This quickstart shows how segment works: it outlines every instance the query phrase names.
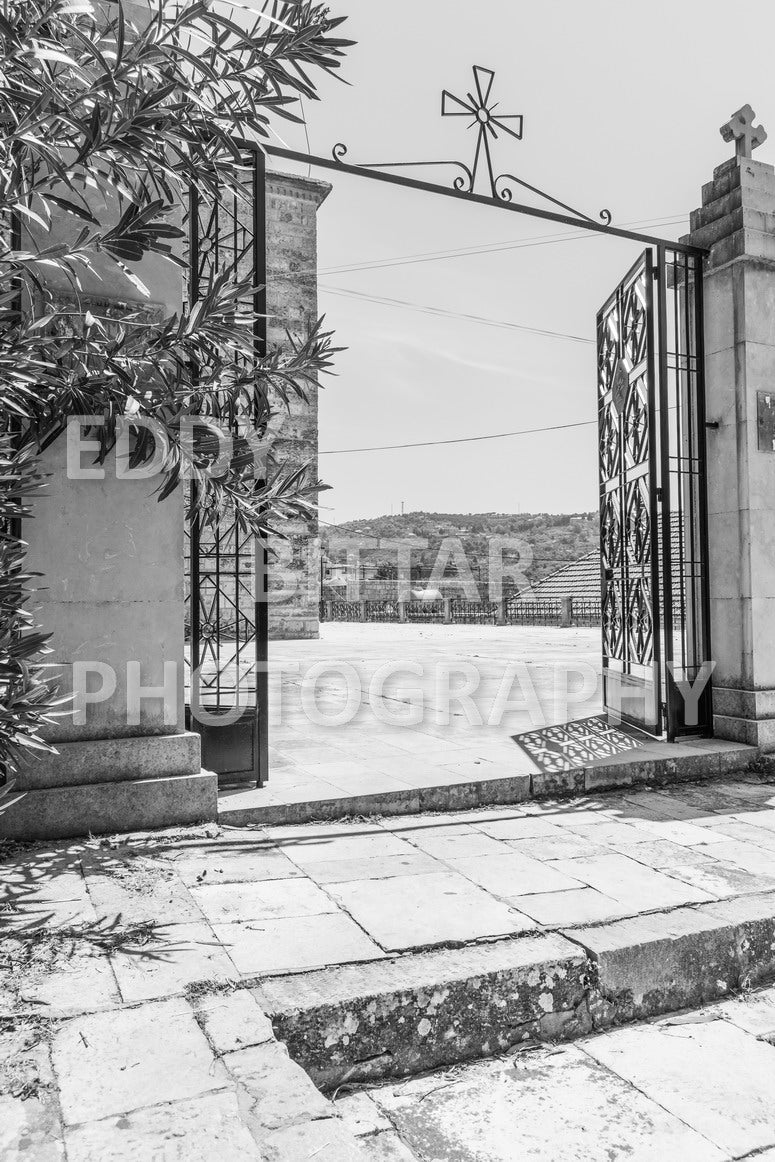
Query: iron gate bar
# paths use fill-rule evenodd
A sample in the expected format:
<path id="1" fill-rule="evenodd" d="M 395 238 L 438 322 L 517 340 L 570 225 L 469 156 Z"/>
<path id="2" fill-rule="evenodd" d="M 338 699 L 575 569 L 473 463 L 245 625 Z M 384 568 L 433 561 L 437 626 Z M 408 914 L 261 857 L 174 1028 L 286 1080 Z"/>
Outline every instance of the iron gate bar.
<path id="1" fill-rule="evenodd" d="M 659 285 L 657 326 L 658 332 L 660 440 L 661 450 L 661 537 L 663 592 L 663 620 L 665 644 L 665 683 L 666 703 L 665 708 L 668 720 L 668 736 L 672 741 L 673 731 L 672 699 L 669 694 L 669 674 L 674 662 L 674 620 L 672 581 L 672 517 L 671 494 L 668 376 L 667 341 L 666 246 L 659 246 L 657 250 L 656 278 Z"/>
<path id="2" fill-rule="evenodd" d="M 712 721 L 712 683 L 707 682 L 698 704 L 698 723 L 686 725 L 674 674 L 694 682 L 703 663 L 710 660 L 711 648 L 708 564 L 708 521 L 705 483 L 707 470 L 704 363 L 703 273 L 701 259 L 685 254 L 677 261 L 675 247 L 670 243 L 658 248 L 655 275 L 658 287 L 657 335 L 659 375 L 661 521 L 663 612 L 665 647 L 663 682 L 669 739 L 683 734 L 710 733 Z M 667 295 L 673 293 L 673 342 L 670 341 Z M 676 603 L 679 613 L 680 659 L 676 658 Z M 683 302 L 679 301 L 679 287 L 683 287 Z M 673 435 L 676 449 L 670 448 Z"/>
<path id="3" fill-rule="evenodd" d="M 352 164 L 335 159 L 274 146 L 264 145 L 263 149 L 267 155 L 386 183 L 496 208 L 632 241 L 655 247 L 667 247 L 677 252 L 701 257 L 709 253 L 708 249 L 685 243 L 632 231 L 598 222 L 592 219 L 571 216 L 523 204 L 434 184 L 403 176 Z"/>
<path id="4" fill-rule="evenodd" d="M 659 473 L 658 449 L 662 446 L 662 432 L 657 432 L 657 377 L 654 327 L 654 281 L 660 275 L 659 259 L 654 266 L 653 253 L 649 252 L 647 264 L 647 292 L 650 323 L 647 342 L 649 417 L 649 431 L 651 479 L 649 514 L 651 547 L 653 644 L 655 675 L 655 695 L 658 729 L 661 734 L 667 727 L 668 738 L 672 740 L 669 721 L 665 717 L 662 679 L 663 647 L 661 627 L 664 614 L 662 597 L 665 587 L 664 582 L 660 586 L 660 578 L 666 576 L 661 558 L 658 534 L 659 505 L 662 504 L 662 515 L 670 509 L 664 502 Z M 662 425 L 662 413 L 659 409 L 659 420 Z"/>
<path id="5" fill-rule="evenodd" d="M 712 660 L 711 616 L 709 593 L 709 536 L 707 483 L 707 429 L 706 406 L 704 314 L 704 262 L 699 258 L 695 265 L 694 277 L 696 342 L 696 385 L 695 400 L 698 440 L 698 477 L 700 484 L 698 491 L 700 546 L 700 561 L 704 563 L 704 579 L 701 583 L 704 598 L 701 602 L 701 613 L 703 632 L 703 644 L 707 662 Z M 713 735 L 713 704 L 712 683 L 710 679 L 702 695 L 703 705 L 703 714 L 707 727 L 707 733 Z"/>
<path id="6" fill-rule="evenodd" d="M 257 786 L 264 786 L 268 780 L 269 774 L 268 703 L 268 549 L 266 537 L 256 537 L 255 552 L 255 578 L 256 674 L 257 746 Z M 253 211 L 255 290 L 254 303 L 255 314 L 254 325 L 255 348 L 259 359 L 267 354 L 267 334 L 266 203 L 266 156 L 260 149 L 254 149 L 256 172 Z"/>

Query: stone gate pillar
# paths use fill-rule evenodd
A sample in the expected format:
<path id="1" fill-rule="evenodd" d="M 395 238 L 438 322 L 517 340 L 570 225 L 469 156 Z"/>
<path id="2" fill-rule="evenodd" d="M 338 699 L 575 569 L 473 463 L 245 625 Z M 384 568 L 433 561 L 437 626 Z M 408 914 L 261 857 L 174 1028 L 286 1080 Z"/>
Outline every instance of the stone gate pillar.
<path id="1" fill-rule="evenodd" d="M 714 677 L 714 731 L 721 737 L 775 750 L 775 168 L 751 158 L 751 150 L 767 137 L 763 130 L 753 126 L 754 112 L 747 105 L 721 130 L 725 140 L 736 139 L 736 156 L 720 165 L 702 192 L 702 206 L 691 215 L 691 233 L 684 240 L 709 249 L 704 278 L 705 316 L 710 582 L 712 653 L 716 666 Z"/>
<path id="2" fill-rule="evenodd" d="M 181 487 L 160 504 L 156 494 L 161 478 L 123 479 L 117 474 L 115 453 L 100 468 L 93 449 L 74 447 L 85 435 L 80 423 L 72 427 L 69 456 L 67 435 L 60 436 L 40 457 L 42 471 L 48 474 L 46 492 L 32 504 L 34 519 L 23 520 L 22 535 L 29 545 L 26 566 L 41 576 L 35 580 L 36 621 L 51 634 L 51 654 L 44 659 L 59 682 L 61 695 L 71 697 L 53 726 L 43 731 L 57 753 L 34 753 L 17 780 L 11 804 L 0 811 L 0 837 L 51 838 L 126 831 L 213 820 L 217 815 L 217 775 L 201 770 L 199 735 L 184 730 L 184 513 Z M 136 268 L 149 289 L 151 302 L 132 296 L 133 288 L 107 261 L 97 272 L 84 272 L 81 298 L 55 277 L 47 284 L 62 308 L 88 309 L 107 322 L 140 313 L 155 322 L 181 309 L 183 285 L 180 269 L 152 253 Z M 54 221 L 52 235 L 62 237 L 73 228 L 69 217 Z"/>
<path id="3" fill-rule="evenodd" d="M 282 347 L 286 342 L 286 330 L 298 336 L 317 320 L 317 211 L 332 188 L 327 182 L 296 175 L 269 171 L 266 179 L 267 280 L 268 341 Z M 269 640 L 319 637 L 320 553 L 318 522 L 315 516 L 309 520 L 287 520 L 283 526 L 288 540 L 273 539 L 272 547 L 275 552 L 269 571 Z M 305 401 L 291 395 L 288 409 L 280 400 L 275 400 L 274 453 L 286 471 L 309 463 L 313 476 L 318 474 L 318 385 L 307 384 Z"/>

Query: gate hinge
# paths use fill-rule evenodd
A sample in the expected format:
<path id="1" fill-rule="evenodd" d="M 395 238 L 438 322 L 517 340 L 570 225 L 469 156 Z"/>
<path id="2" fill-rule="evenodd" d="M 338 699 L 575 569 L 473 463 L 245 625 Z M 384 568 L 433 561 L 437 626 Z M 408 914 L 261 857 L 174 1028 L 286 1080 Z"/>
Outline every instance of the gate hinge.
<path id="1" fill-rule="evenodd" d="M 657 487 L 655 491 L 656 499 L 658 503 L 662 503 L 662 487 Z"/>

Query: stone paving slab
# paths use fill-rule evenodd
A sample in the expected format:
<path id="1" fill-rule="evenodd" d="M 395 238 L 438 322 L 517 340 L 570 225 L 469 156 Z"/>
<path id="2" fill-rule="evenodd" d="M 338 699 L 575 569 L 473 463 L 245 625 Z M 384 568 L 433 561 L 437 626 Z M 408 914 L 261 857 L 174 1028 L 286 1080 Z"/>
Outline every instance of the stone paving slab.
<path id="1" fill-rule="evenodd" d="M 83 948 L 79 939 L 65 939 L 58 944 L 54 955 L 50 955 L 44 943 L 40 946 L 40 956 L 35 954 L 18 982 L 20 986 L 19 999 L 33 1011 L 66 1016 L 79 1013 L 87 1008 L 90 1012 L 113 1008 L 122 999 L 112 961 L 109 955 L 98 947 Z M 0 939 L 0 962 L 6 948 Z"/>
<path id="2" fill-rule="evenodd" d="M 227 1076 L 222 1066 L 213 1062 L 206 1039 L 192 1018 L 191 1010 L 182 1001 L 170 999 L 145 1007 L 123 1009 L 119 1020 L 115 1011 L 72 1018 L 54 1032 L 51 1051 L 54 1070 L 59 1082 L 60 1105 L 65 1126 L 72 1126 L 143 1107 L 185 1099 L 227 1087 Z"/>
<path id="3" fill-rule="evenodd" d="M 452 871 L 441 871 L 435 874 L 330 884 L 329 891 L 342 907 L 385 952 L 452 942 L 460 942 L 527 931 L 535 927 L 534 922 L 478 887 L 464 876 Z"/>
<path id="4" fill-rule="evenodd" d="M 367 1143 L 360 1143 L 302 1069 L 275 1038 L 270 1024 L 247 991 L 230 991 L 115 1008 L 109 1013 L 82 1015 L 60 1023 L 19 1016 L 12 1033 L 0 1031 L 0 1154 L 5 1162 L 61 1162 L 126 1162 L 156 1158 L 178 1162 L 294 1162 L 313 1157 L 333 1162 L 377 1162 L 380 1154 Z"/>
<path id="5" fill-rule="evenodd" d="M 585 1042 L 584 1051 L 729 1155 L 735 1157 L 775 1144 L 775 1049 L 723 1020 L 697 1024 L 666 1024 L 618 1030 L 606 1037 Z"/>
<path id="6" fill-rule="evenodd" d="M 197 844 L 195 849 L 186 849 L 174 855 L 174 872 L 189 887 L 205 884 L 261 882 L 277 879 L 287 879 L 304 874 L 290 862 L 285 854 L 272 845 L 261 846 L 253 833 L 241 843 L 229 846 L 212 843 Z"/>
<path id="7" fill-rule="evenodd" d="M 154 932 L 154 944 L 125 942 L 109 958 L 123 1001 L 132 1003 L 166 997 L 181 992 L 185 987 L 198 981 L 223 982 L 239 980 L 239 971 L 210 926 L 203 923 L 185 923 L 161 927 Z"/>
<path id="8" fill-rule="evenodd" d="M 775 1157 L 775 1046 L 768 1040 L 775 1028 L 775 989 L 771 987 L 716 1005 L 582 1039 L 572 1046 L 528 1047 L 527 1051 L 342 1095 L 335 1104 L 346 1125 L 363 1144 L 392 1133 L 400 1145 L 402 1162 L 422 1162 L 429 1157 L 444 1162 L 505 1162 L 528 1157 L 539 1162 L 648 1162 L 659 1158 L 714 1162 Z"/>
<path id="9" fill-rule="evenodd" d="M 554 866 L 531 858 L 517 852 L 498 853 L 479 856 L 466 855 L 461 858 L 454 856 L 449 859 L 450 865 L 471 881 L 500 898 L 518 901 L 519 897 L 532 895 L 539 891 L 549 893 L 570 890 L 581 886 L 581 881 L 564 874 Z"/>
<path id="10" fill-rule="evenodd" d="M 59 1112 L 48 1047 L 41 1038 L 36 1023 L 21 1021 L 17 1023 L 4 1022 L 0 1028 L 0 1157 L 4 1159 L 33 1158 L 42 1162 L 59 1162 L 64 1159 L 64 1148 L 61 1138 Z"/>
<path id="11" fill-rule="evenodd" d="M 524 914 L 535 920 L 538 924 L 550 928 L 569 928 L 577 925 L 584 926 L 602 921 L 614 919 L 621 911 L 621 903 L 607 895 L 588 887 L 557 892 L 541 892 L 519 898 L 519 904 Z"/>
<path id="12" fill-rule="evenodd" d="M 245 1162 L 260 1162 L 265 1156 L 243 1120 L 237 1092 L 201 1093 L 192 1099 L 137 1109 L 98 1121 L 92 1121 L 68 1131 L 66 1137 L 68 1162 L 135 1162 L 146 1159 L 160 1158 L 167 1162 Z"/>
<path id="13" fill-rule="evenodd" d="M 314 916 L 337 911 L 336 905 L 329 895 L 307 878 L 291 878 L 286 880 L 273 880 L 263 883 L 255 882 L 205 885 L 192 888 L 191 893 L 207 919 L 212 923 L 243 922 L 255 920 L 293 918 Z"/>
<path id="14" fill-rule="evenodd" d="M 267 974 L 313 969 L 332 963 L 345 963 L 365 961 L 382 957 L 385 953 L 363 929 L 342 911 L 306 917 L 303 921 L 295 917 L 226 924 L 213 926 L 215 934 L 242 975 L 249 978 Z"/>
<path id="15" fill-rule="evenodd" d="M 523 1062 L 518 1059 L 473 1065 L 448 1076 L 430 1076 L 369 1092 L 371 1101 L 391 1120 L 410 1152 L 409 1158 L 481 1162 L 512 1162 L 519 1158 L 542 1159 L 546 1162 L 608 1162 L 625 1158 L 639 1162 L 680 1158 L 690 1162 L 722 1162 L 727 1155 L 675 1115 L 661 1108 L 613 1071 L 603 1068 L 580 1049 L 569 1047 L 550 1056 L 538 1053 Z M 346 1122 L 349 1117 L 346 1098 L 341 1102 Z"/>

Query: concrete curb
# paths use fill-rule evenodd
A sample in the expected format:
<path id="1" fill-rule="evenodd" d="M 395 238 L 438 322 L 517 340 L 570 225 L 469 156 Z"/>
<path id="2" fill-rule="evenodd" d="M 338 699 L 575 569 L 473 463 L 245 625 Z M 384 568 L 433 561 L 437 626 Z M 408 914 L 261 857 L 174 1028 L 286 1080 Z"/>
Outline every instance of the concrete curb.
<path id="1" fill-rule="evenodd" d="M 693 1007 L 775 978 L 775 893 L 762 893 L 601 924 L 577 930 L 564 930 L 567 937 L 577 942 L 587 953 L 595 967 L 597 982 L 594 1015 L 596 1028 L 641 1019 L 684 1008 Z"/>
<path id="2" fill-rule="evenodd" d="M 193 773 L 183 773 L 169 776 L 60 786 L 46 789 L 20 790 L 6 810 L 0 811 L 0 838 L 33 841 L 130 832 L 191 825 L 217 819 L 217 775 L 204 769 Z"/>
<path id="3" fill-rule="evenodd" d="M 323 1090 L 332 1090 L 341 1084 L 416 1073 L 498 1053 L 523 1042 L 569 1040 L 616 1025 L 706 1003 L 775 977 L 775 892 L 578 928 L 407 955 L 391 959 L 266 979 L 251 991 L 272 1022 L 276 1035 Z"/>
<path id="4" fill-rule="evenodd" d="M 577 1018 L 575 1010 L 589 989 L 587 954 L 556 933 L 525 938 L 416 954 L 387 961 L 344 966 L 269 980 L 253 991 L 258 1003 L 271 1018 L 276 1034 L 322 1089 L 332 1089 L 343 1082 L 406 1074 L 497 1053 L 525 1039 L 552 1040 L 588 1032 L 590 1021 Z"/>
<path id="5" fill-rule="evenodd" d="M 220 824 L 238 827 L 250 825 L 276 826 L 338 820 L 355 815 L 401 816 L 432 812 L 458 811 L 485 806 L 504 806 L 532 799 L 556 798 L 640 786 L 664 786 L 692 780 L 721 777 L 748 769 L 759 756 L 759 749 L 740 744 L 728 744 L 711 753 L 692 749 L 690 744 L 678 744 L 662 759 L 649 750 L 628 752 L 631 757 L 617 756 L 599 761 L 594 765 L 551 774 L 524 774 L 402 790 L 293 803 L 229 807 L 229 797 L 220 795 L 218 817 Z"/>

